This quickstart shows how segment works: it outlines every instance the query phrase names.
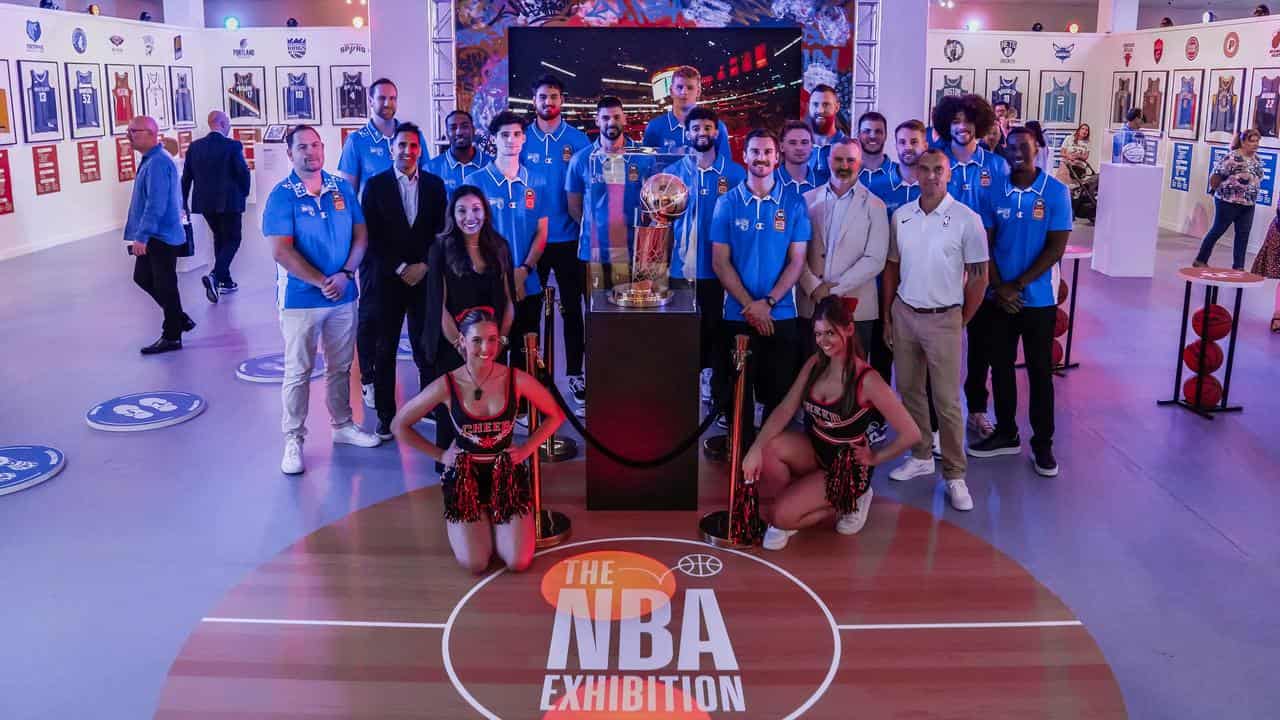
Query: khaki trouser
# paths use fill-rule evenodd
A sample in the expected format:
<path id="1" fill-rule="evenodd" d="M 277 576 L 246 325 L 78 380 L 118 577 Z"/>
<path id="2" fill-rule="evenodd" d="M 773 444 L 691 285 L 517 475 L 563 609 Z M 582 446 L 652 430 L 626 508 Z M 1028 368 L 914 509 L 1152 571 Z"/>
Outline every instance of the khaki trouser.
<path id="1" fill-rule="evenodd" d="M 931 380 L 941 442 L 943 476 L 947 479 L 964 478 L 967 466 L 964 449 L 964 427 L 960 401 L 963 312 L 959 307 L 937 314 L 917 313 L 900 300 L 895 299 L 891 310 L 893 342 L 893 358 L 898 388 L 905 406 L 920 429 L 921 439 L 912 449 L 912 456 L 921 460 L 931 458 L 932 438 L 926 389 L 926 376 Z"/>
<path id="2" fill-rule="evenodd" d="M 326 399 L 332 426 L 336 428 L 349 424 L 352 420 L 350 397 L 350 371 L 353 360 L 356 331 L 356 303 L 350 302 L 330 307 L 280 310 L 280 324 L 285 345 L 284 357 L 285 367 L 282 388 L 282 431 L 287 435 L 306 436 L 305 422 L 309 408 L 310 379 L 316 358 L 318 344 L 323 350 L 325 365 Z"/>

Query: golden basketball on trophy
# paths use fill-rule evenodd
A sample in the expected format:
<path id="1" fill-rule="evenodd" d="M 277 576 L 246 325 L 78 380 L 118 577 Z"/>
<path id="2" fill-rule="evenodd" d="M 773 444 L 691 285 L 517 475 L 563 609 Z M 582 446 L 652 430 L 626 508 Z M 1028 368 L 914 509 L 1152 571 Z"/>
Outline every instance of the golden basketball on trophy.
<path id="1" fill-rule="evenodd" d="M 683 214 L 688 207 L 689 193 L 687 185 L 677 175 L 661 172 L 648 178 L 640 190 L 640 205 L 650 221 L 648 226 L 636 226 L 632 267 L 631 283 L 615 286 L 611 297 L 615 304 L 627 307 L 654 307 L 666 304 L 673 297 L 669 287 L 670 262 L 673 243 L 671 221 Z"/>

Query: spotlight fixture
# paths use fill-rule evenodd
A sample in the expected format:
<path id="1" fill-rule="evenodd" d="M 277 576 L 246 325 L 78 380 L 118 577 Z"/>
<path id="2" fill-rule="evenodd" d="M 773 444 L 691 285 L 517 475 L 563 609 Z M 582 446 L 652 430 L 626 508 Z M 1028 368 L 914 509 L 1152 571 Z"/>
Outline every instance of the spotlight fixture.
<path id="1" fill-rule="evenodd" d="M 152 21 L 152 15 L 147 11 L 142 11 L 139 16 L 139 20 L 143 22 L 148 22 Z"/>
<path id="2" fill-rule="evenodd" d="M 981 22 L 976 19 L 971 19 L 967 21 L 965 26 L 968 32 L 978 32 L 981 28 Z"/>
<path id="3" fill-rule="evenodd" d="M 224 28 L 232 31 L 237 30 L 240 26 L 240 22 L 236 16 L 226 16 L 223 22 Z"/>
<path id="4" fill-rule="evenodd" d="M 1202 23 L 1210 23 L 1216 21 L 1217 17 L 1213 11 L 1206 10 L 1202 15 Z"/>
<path id="5" fill-rule="evenodd" d="M 360 16 L 355 16 L 352 20 L 352 26 L 357 29 L 363 28 L 365 24 L 364 18 Z"/>
<path id="6" fill-rule="evenodd" d="M 1078 23 L 1073 22 L 1068 25 L 1067 30 L 1070 33 L 1075 34 L 1079 32 L 1080 28 Z"/>
<path id="7" fill-rule="evenodd" d="M 1032 25 L 1031 32 L 1043 32 L 1043 23 L 1037 22 Z"/>
<path id="8" fill-rule="evenodd" d="M 101 15 L 101 9 L 99 4 L 94 3 L 87 6 L 86 12 L 91 15 L 97 16 Z"/>
<path id="9" fill-rule="evenodd" d="M 286 20 L 286 26 L 291 28 L 300 26 L 296 18 L 291 17 Z"/>

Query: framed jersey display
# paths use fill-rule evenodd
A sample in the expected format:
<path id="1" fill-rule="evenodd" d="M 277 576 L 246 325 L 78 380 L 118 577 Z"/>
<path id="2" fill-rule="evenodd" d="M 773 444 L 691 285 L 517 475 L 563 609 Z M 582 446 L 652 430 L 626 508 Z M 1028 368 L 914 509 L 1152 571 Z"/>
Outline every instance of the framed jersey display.
<path id="1" fill-rule="evenodd" d="M 1084 71 L 1060 70 L 1042 70 L 1040 74 L 1040 84 L 1038 92 L 1040 122 L 1046 128 L 1076 128 L 1081 122 L 1083 113 L 1084 95 Z"/>
<path id="2" fill-rule="evenodd" d="M 1244 68 L 1210 69 L 1204 96 L 1204 140 L 1213 143 L 1230 143 L 1240 126 L 1240 119 L 1244 102 L 1246 72 Z"/>
<path id="3" fill-rule="evenodd" d="M 172 119 L 174 128 L 194 128 L 197 124 L 194 106 L 195 90 L 193 68 L 186 66 L 170 66 L 169 70 L 170 88 L 172 96 Z"/>
<path id="4" fill-rule="evenodd" d="M 221 67 L 221 76 L 224 107 L 232 126 L 257 126 L 267 124 L 267 92 L 265 68 L 260 66 L 245 66 L 241 67 Z"/>
<path id="5" fill-rule="evenodd" d="M 332 117 L 334 125 L 363 125 L 368 119 L 368 85 L 372 80 L 370 66 L 330 65 L 330 85 L 332 93 Z"/>
<path id="6" fill-rule="evenodd" d="M 1168 71 L 1142 71 L 1139 77 L 1135 106 L 1142 110 L 1143 116 L 1141 128 L 1152 132 L 1147 134 L 1161 135 L 1164 124 L 1164 113 L 1168 76 Z"/>
<path id="7" fill-rule="evenodd" d="M 1032 110 L 1031 72 L 1027 70 L 1003 69 L 987 69 L 986 74 L 986 89 L 985 96 L 992 105 L 998 102 L 1006 102 L 1019 118 L 1033 118 Z"/>
<path id="8" fill-rule="evenodd" d="M 157 123 L 160 130 L 167 130 L 173 127 L 172 117 L 171 96 L 169 89 L 169 80 L 167 68 L 163 66 L 143 65 L 140 69 L 143 114 L 152 117 Z"/>
<path id="9" fill-rule="evenodd" d="M 95 63 L 77 63 L 69 62 L 64 65 L 68 105 L 68 117 L 72 139 L 96 138 L 105 136 L 107 122 L 103 108 L 103 74 L 102 65 Z"/>
<path id="10" fill-rule="evenodd" d="M 106 68 L 107 102 L 107 115 L 113 135 L 125 135 L 131 118 L 142 113 L 142 104 L 137 66 L 108 64 Z"/>
<path id="11" fill-rule="evenodd" d="M 18 60 L 17 64 L 20 89 L 20 97 L 24 121 L 24 143 L 38 143 L 63 140 L 65 135 L 60 107 L 61 81 L 56 62 Z"/>
<path id="12" fill-rule="evenodd" d="M 320 68 L 316 66 L 275 67 L 279 122 L 290 124 L 321 122 L 320 87 Z"/>
<path id="13" fill-rule="evenodd" d="M 1168 110 L 1168 136 L 1175 139 L 1198 140 L 1202 98 L 1204 70 L 1200 69 L 1180 69 L 1171 71 L 1170 98 Z"/>
<path id="14" fill-rule="evenodd" d="M 1280 147 L 1280 68 L 1254 68 L 1247 96 L 1248 106 L 1242 126 L 1257 128 L 1261 134 L 1261 145 L 1268 147 Z"/>
<path id="15" fill-rule="evenodd" d="M 1113 73 L 1110 97 L 1108 103 L 1108 128 L 1117 129 L 1124 125 L 1129 110 L 1135 107 L 1137 80 L 1137 73 L 1133 71 L 1119 71 Z"/>
<path id="16" fill-rule="evenodd" d="M 931 81 L 928 96 L 928 113 L 925 117 L 931 117 L 934 106 L 944 97 L 967 94 L 976 92 L 976 70 L 972 69 L 947 67 L 931 69 L 930 74 Z"/>
<path id="17" fill-rule="evenodd" d="M 18 117 L 16 113 L 11 82 L 9 60 L 0 60 L 0 146 L 12 145 L 17 143 L 18 136 L 17 131 Z"/>

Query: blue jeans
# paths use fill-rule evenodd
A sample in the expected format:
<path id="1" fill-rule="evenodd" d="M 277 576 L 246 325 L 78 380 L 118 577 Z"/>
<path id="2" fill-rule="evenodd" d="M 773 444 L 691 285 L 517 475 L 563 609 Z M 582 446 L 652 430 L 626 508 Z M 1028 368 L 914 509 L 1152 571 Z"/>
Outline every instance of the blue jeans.
<path id="1" fill-rule="evenodd" d="M 1207 263 L 1215 244 L 1230 226 L 1234 224 L 1234 236 L 1232 268 L 1239 270 L 1244 269 L 1245 256 L 1254 215 L 1254 205 L 1244 205 L 1222 201 L 1215 198 L 1215 215 L 1214 222 L 1204 239 L 1196 259 L 1198 262 Z"/>

